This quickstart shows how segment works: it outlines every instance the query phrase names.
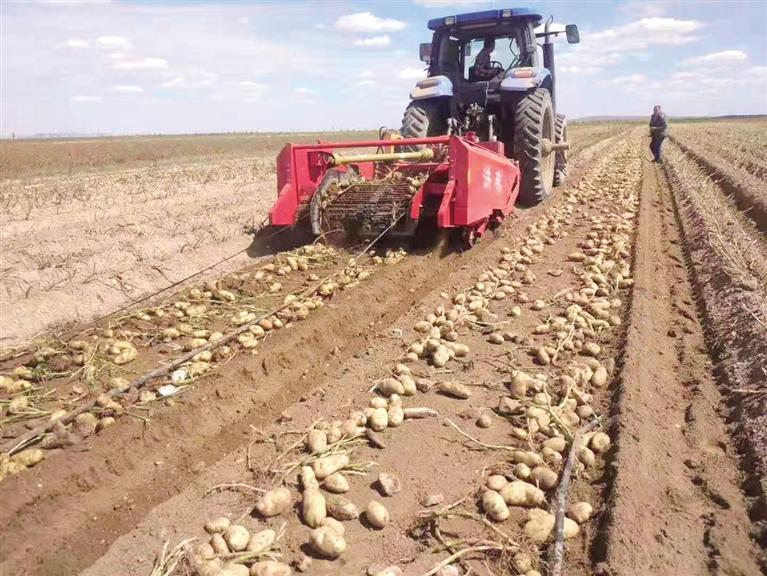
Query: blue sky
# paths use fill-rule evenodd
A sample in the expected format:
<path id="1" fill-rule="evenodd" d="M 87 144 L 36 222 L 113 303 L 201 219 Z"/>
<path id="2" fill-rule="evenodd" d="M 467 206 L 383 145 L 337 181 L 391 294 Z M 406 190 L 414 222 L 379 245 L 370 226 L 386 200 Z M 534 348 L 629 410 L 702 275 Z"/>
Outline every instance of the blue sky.
<path id="1" fill-rule="evenodd" d="M 425 22 L 430 18 L 491 7 L 519 6 L 502 2 L 462 0 L 223 2 L 153 2 L 103 1 L 14 2 L 2 1 L 0 115 L 0 133 L 184 133 L 195 132 L 341 129 L 398 126 L 412 86 L 424 72 L 417 56 L 419 43 L 431 40 Z M 672 116 L 767 113 L 767 2 L 640 2 L 631 0 L 622 2 L 522 2 L 546 15 L 553 14 L 557 23 L 578 23 L 582 41 L 577 47 L 558 41 L 559 110 L 574 118 L 591 115 L 648 114 L 653 104 L 661 103 Z"/>

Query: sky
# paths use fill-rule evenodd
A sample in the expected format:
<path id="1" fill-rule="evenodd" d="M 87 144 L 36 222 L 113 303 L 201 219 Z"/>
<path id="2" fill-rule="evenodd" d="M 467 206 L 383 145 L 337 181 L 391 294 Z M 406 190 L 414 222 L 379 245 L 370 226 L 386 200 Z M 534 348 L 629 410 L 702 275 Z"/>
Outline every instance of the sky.
<path id="1" fill-rule="evenodd" d="M 558 109 L 570 118 L 598 115 L 649 115 L 653 104 L 661 104 L 669 116 L 767 113 L 767 1 L 685 2 L 624 1 L 507 3 L 489 0 L 459 0 L 223 2 L 203 1 L 46 1 L 0 1 L 0 135 L 45 133 L 122 134 L 344 129 L 398 127 L 413 85 L 426 74 L 418 56 L 418 43 L 431 41 L 427 19 L 476 10 L 527 5 L 558 23 L 578 24 L 582 43 L 569 46 L 563 38 L 556 42 Z"/>

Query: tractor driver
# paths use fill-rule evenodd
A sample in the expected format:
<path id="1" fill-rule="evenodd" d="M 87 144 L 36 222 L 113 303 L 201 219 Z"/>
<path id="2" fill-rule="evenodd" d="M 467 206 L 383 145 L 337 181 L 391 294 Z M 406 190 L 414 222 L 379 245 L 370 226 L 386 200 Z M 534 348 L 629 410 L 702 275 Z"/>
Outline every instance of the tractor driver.
<path id="1" fill-rule="evenodd" d="M 489 80 L 496 76 L 501 70 L 497 67 L 492 67 L 492 53 L 495 48 L 495 39 L 491 37 L 489 38 L 485 38 L 483 48 L 476 56 L 473 67 L 473 73 L 474 77 L 480 80 Z"/>

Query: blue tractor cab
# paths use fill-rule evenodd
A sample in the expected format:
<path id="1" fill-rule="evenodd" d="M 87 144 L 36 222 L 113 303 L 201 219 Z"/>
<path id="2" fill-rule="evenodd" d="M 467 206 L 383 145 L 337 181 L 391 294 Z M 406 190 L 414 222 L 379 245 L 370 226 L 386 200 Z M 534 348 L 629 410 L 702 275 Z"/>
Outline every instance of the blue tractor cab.
<path id="1" fill-rule="evenodd" d="M 519 198 L 521 203 L 531 205 L 539 203 L 549 195 L 553 186 L 563 184 L 567 169 L 567 129 L 565 116 L 556 113 L 556 91 L 553 38 L 564 32 L 569 43 L 579 42 L 577 26 L 569 25 L 563 30 L 551 31 L 551 17 L 545 23 L 544 32 L 535 32 L 543 20 L 542 15 L 528 8 L 506 8 L 461 14 L 428 20 L 428 28 L 433 31 L 432 42 L 420 45 L 420 57 L 428 66 L 428 77 L 418 82 L 410 94 L 411 102 L 405 112 L 401 132 L 404 137 L 419 137 L 473 131 L 482 139 L 503 141 L 507 155 L 520 163 L 522 182 Z"/>

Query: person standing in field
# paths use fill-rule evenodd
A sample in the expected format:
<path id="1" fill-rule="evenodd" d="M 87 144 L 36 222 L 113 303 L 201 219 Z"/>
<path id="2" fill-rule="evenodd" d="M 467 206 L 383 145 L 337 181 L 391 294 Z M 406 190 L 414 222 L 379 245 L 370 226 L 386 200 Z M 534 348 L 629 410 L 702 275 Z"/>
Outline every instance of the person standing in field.
<path id="1" fill-rule="evenodd" d="M 653 112 L 649 123 L 651 139 L 650 144 L 650 148 L 653 155 L 653 162 L 661 162 L 661 149 L 662 143 L 666 135 L 667 124 L 665 115 L 661 110 L 661 105 L 654 105 Z"/>

